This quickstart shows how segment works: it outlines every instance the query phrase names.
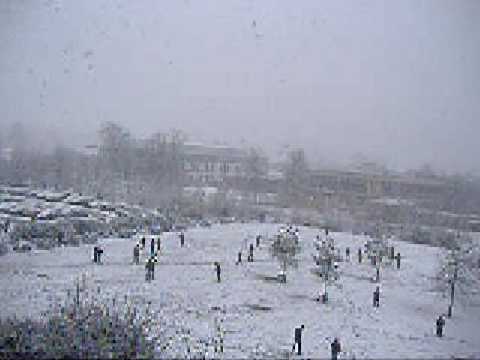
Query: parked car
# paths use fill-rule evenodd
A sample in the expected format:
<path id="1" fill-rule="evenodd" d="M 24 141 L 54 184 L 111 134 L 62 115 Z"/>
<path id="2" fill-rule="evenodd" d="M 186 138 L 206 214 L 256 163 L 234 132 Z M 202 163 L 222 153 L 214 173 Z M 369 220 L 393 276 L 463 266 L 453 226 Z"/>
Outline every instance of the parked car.
<path id="1" fill-rule="evenodd" d="M 13 250 L 17 252 L 25 252 L 30 251 L 32 250 L 32 246 L 30 242 L 28 241 L 19 240 L 13 247 Z"/>

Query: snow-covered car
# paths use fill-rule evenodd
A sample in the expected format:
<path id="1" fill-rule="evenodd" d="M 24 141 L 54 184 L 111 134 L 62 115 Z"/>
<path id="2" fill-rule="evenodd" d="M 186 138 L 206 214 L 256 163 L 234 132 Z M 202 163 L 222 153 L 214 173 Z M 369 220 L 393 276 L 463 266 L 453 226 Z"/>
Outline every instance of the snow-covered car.
<path id="1" fill-rule="evenodd" d="M 58 243 L 58 241 L 54 239 L 50 238 L 39 238 L 35 240 L 35 242 L 37 249 L 44 250 L 49 250 L 55 247 Z"/>
<path id="2" fill-rule="evenodd" d="M 219 223 L 224 224 L 234 223 L 235 221 L 235 217 L 220 217 L 219 219 Z"/>
<path id="3" fill-rule="evenodd" d="M 13 250 L 17 252 L 24 252 L 31 251 L 32 249 L 32 245 L 29 241 L 25 241 L 21 240 L 22 241 L 18 241 L 13 247 Z"/>
<path id="4" fill-rule="evenodd" d="M 212 222 L 208 220 L 204 219 L 200 221 L 199 224 L 202 227 L 210 227 L 212 226 Z"/>

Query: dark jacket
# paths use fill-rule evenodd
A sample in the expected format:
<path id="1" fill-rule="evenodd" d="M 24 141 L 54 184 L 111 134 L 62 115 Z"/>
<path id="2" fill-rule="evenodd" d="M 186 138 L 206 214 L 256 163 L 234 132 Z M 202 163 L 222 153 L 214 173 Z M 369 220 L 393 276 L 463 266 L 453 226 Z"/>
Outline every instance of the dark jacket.
<path id="1" fill-rule="evenodd" d="M 300 343 L 301 339 L 302 328 L 295 328 L 295 341 Z"/>
<path id="2" fill-rule="evenodd" d="M 331 350 L 332 354 L 337 354 L 341 352 L 341 347 L 340 343 L 336 338 L 331 344 Z"/>

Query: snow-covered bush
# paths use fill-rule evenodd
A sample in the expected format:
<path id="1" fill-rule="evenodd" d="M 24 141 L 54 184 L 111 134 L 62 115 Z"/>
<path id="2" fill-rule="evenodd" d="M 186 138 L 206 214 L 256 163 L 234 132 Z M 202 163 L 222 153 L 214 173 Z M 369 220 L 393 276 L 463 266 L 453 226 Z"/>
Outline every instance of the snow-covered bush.
<path id="1" fill-rule="evenodd" d="M 0 321 L 0 357 L 17 358 L 22 358 L 29 354 L 37 358 L 117 358 L 121 357 L 134 358 L 141 356 L 151 357 L 155 348 L 153 342 L 147 340 L 142 320 L 138 318 L 134 308 L 122 309 L 118 307 L 109 308 L 97 303 L 91 303 L 80 306 L 71 304 L 56 311 L 42 320 L 12 318 Z"/>
<path id="2" fill-rule="evenodd" d="M 438 228 L 424 227 L 417 226 L 405 230 L 400 233 L 400 239 L 411 243 L 422 244 L 433 246 L 442 247 L 449 249 L 454 249 L 456 242 L 456 234 L 454 231 L 445 229 Z"/>

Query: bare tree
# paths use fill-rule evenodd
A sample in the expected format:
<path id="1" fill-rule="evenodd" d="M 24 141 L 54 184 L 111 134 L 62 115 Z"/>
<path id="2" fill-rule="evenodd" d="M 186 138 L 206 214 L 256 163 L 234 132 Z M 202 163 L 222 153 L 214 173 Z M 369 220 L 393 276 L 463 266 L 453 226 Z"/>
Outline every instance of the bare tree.
<path id="1" fill-rule="evenodd" d="M 11 155 L 9 163 L 9 167 L 10 173 L 9 180 L 15 182 L 26 182 L 28 177 L 28 162 L 27 143 L 28 141 L 26 132 L 24 127 L 21 122 L 15 122 L 11 127 L 9 135 L 9 139 L 11 151 Z"/>
<path id="2" fill-rule="evenodd" d="M 287 160 L 284 166 L 285 189 L 284 189 L 286 200 L 290 203 L 298 201 L 303 204 L 305 199 L 304 199 L 308 191 L 308 181 L 309 167 L 305 155 L 304 150 L 300 148 L 301 149 L 294 149 L 289 151 L 287 155 Z"/>
<path id="3" fill-rule="evenodd" d="M 265 177 L 268 167 L 265 156 L 262 151 L 258 148 L 253 148 L 253 147 L 248 150 L 248 155 L 246 159 L 245 169 L 247 180 L 247 188 L 252 194 L 253 192 L 254 202 L 257 203 L 258 194 L 261 190 L 261 180 Z"/>
<path id="4" fill-rule="evenodd" d="M 100 140 L 99 156 L 98 160 L 99 170 L 101 170 L 100 183 L 101 191 L 113 200 L 118 199 L 118 189 L 121 188 L 122 181 L 128 181 L 130 177 L 132 166 L 132 139 L 130 133 L 122 127 L 112 122 L 105 122 L 101 127 L 99 132 Z"/>
<path id="5" fill-rule="evenodd" d="M 4 146 L 3 135 L 3 131 L 4 131 L 1 127 L 0 130 L 0 181 L 5 181 L 5 175 L 6 167 L 5 169 L 6 157 L 6 150 Z"/>

